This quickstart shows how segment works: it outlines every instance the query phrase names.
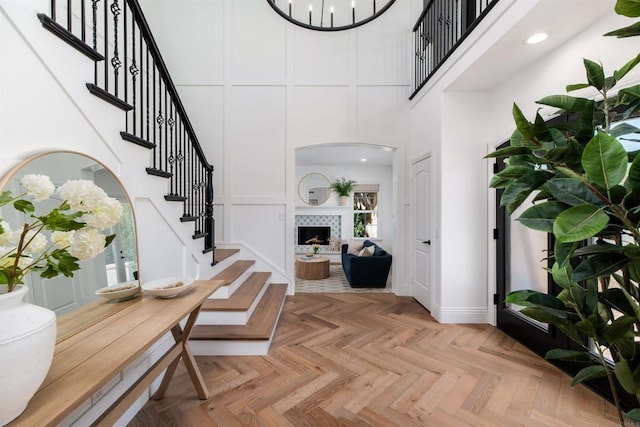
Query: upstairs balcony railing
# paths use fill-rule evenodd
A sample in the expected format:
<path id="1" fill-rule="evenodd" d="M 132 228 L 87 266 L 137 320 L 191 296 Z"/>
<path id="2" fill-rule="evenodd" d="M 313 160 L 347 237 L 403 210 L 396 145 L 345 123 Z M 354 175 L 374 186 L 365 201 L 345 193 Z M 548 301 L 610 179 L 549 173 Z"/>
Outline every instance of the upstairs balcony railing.
<path id="1" fill-rule="evenodd" d="M 205 252 L 213 251 L 214 245 L 213 190 L 213 167 L 206 158 L 148 24 L 137 0 L 51 0 L 50 16 L 38 15 L 44 27 L 51 31 L 95 61 L 94 82 L 86 85 L 91 92 L 126 112 L 126 128 L 121 134 L 123 139 L 150 149 L 150 156 L 147 173 L 168 179 L 168 192 L 165 196 L 165 200 L 182 202 L 184 207 L 180 221 L 194 221 L 194 238 L 205 238 Z"/>
<path id="2" fill-rule="evenodd" d="M 415 53 L 414 82 L 414 91 L 409 99 L 412 99 L 480 21 L 499 0 L 429 0 L 413 28 Z"/>

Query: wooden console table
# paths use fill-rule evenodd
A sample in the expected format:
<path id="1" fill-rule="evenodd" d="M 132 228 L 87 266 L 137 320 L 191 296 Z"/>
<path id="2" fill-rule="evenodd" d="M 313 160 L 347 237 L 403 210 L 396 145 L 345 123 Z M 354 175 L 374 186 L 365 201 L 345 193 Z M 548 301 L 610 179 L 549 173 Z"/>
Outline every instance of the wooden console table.
<path id="1" fill-rule="evenodd" d="M 111 426 L 140 396 L 163 371 L 167 369 L 160 386 L 153 398 L 158 400 L 163 397 L 180 360 L 184 361 L 199 399 L 208 399 L 208 392 L 188 345 L 188 339 L 202 305 L 209 295 L 221 286 L 223 282 L 219 280 L 198 281 L 194 289 L 180 296 L 170 299 L 158 299 L 151 297 L 144 297 L 139 301 L 57 344 L 51 368 L 41 387 L 32 399 L 24 412 L 9 425 L 14 426 L 56 426 L 78 407 L 139 357 L 168 332 L 172 332 L 176 343 L 164 354 L 96 421 L 95 425 Z M 178 322 L 189 315 L 183 330 Z"/>
<path id="2" fill-rule="evenodd" d="M 296 277 L 303 279 L 314 280 L 324 279 L 329 277 L 329 260 L 327 257 L 317 256 L 311 259 L 299 258 L 295 261 Z"/>

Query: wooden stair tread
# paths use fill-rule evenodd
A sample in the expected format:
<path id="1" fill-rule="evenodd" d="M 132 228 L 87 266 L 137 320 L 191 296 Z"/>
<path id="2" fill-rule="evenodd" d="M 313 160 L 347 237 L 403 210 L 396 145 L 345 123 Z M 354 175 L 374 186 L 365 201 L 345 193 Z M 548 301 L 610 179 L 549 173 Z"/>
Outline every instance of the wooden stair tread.
<path id="1" fill-rule="evenodd" d="M 279 317 L 280 312 L 287 289 L 287 284 L 270 284 L 268 288 L 250 319 L 246 325 L 197 325 L 194 329 L 191 336 L 191 340 L 269 340 L 272 332 Z"/>
<path id="2" fill-rule="evenodd" d="M 224 270 L 211 278 L 213 280 L 223 280 L 223 286 L 227 286 L 234 282 L 237 278 L 241 276 L 244 272 L 255 264 L 255 261 L 251 260 L 240 260 L 235 262 Z"/>
<path id="3" fill-rule="evenodd" d="M 216 248 L 215 251 L 215 263 L 220 262 L 239 252 L 239 249 L 220 249 Z"/>
<path id="4" fill-rule="evenodd" d="M 247 311 L 253 303 L 263 287 L 271 275 L 269 272 L 254 272 L 228 299 L 209 299 L 202 305 L 202 311 Z"/>

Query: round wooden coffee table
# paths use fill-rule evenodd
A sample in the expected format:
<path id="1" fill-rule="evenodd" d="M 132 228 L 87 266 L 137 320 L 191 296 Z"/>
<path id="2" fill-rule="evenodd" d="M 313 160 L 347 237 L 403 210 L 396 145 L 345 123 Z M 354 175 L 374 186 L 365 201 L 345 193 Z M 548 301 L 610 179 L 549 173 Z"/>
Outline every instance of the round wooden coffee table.
<path id="1" fill-rule="evenodd" d="M 310 259 L 303 257 L 298 258 L 295 263 L 296 269 L 296 277 L 303 279 L 314 280 L 324 279 L 329 277 L 329 261 L 328 257 L 316 256 Z"/>

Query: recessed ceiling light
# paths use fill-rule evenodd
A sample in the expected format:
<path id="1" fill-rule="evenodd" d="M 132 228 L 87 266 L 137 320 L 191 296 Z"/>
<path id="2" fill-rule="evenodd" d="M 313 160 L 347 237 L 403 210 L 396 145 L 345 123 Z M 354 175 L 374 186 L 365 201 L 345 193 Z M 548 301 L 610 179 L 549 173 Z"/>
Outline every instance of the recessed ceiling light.
<path id="1" fill-rule="evenodd" d="M 540 43 L 544 41 L 549 37 L 548 33 L 541 32 L 532 35 L 528 37 L 525 41 L 525 43 L 531 45 Z"/>
<path id="2" fill-rule="evenodd" d="M 360 161 L 362 162 L 366 162 L 367 160 L 367 158 L 361 158 Z"/>

